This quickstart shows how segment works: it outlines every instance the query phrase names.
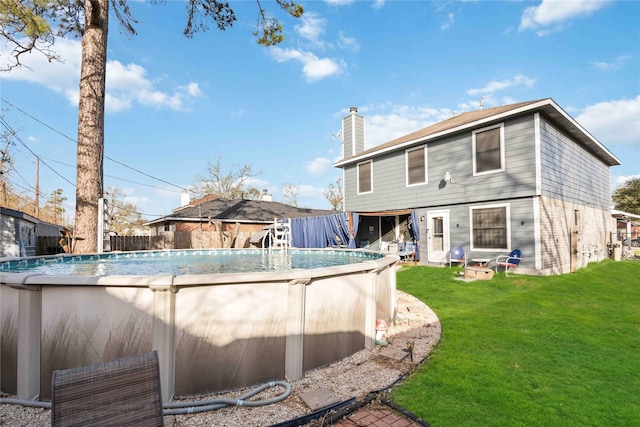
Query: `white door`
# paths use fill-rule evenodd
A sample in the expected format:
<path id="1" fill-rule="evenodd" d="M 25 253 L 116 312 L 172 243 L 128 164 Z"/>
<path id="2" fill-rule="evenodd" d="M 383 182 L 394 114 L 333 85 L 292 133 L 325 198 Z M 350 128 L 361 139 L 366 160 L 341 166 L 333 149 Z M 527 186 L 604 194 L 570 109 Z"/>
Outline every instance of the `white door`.
<path id="1" fill-rule="evenodd" d="M 427 211 L 427 235 L 428 241 L 427 245 L 428 253 L 428 262 L 433 263 L 443 263 L 447 261 L 447 254 L 450 249 L 449 244 L 449 210 L 444 210 L 440 211 Z"/>

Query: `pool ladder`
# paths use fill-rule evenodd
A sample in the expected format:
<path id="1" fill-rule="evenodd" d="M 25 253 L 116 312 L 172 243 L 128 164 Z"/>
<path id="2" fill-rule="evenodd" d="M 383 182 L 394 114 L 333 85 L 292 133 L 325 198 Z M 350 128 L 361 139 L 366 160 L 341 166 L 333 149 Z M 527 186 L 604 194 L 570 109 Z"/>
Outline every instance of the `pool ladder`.
<path id="1" fill-rule="evenodd" d="M 272 242 L 272 247 L 275 248 L 282 249 L 286 251 L 289 247 L 291 243 L 291 228 L 290 221 L 286 220 L 279 221 L 275 219 L 274 224 L 274 234 Z"/>
<path id="2" fill-rule="evenodd" d="M 274 219 L 274 224 L 269 233 L 263 239 L 263 249 L 267 244 L 269 250 L 276 249 L 280 249 L 287 251 L 291 244 L 291 225 L 290 220 L 280 220 Z M 265 242 L 268 235 L 269 237 L 269 242 Z"/>

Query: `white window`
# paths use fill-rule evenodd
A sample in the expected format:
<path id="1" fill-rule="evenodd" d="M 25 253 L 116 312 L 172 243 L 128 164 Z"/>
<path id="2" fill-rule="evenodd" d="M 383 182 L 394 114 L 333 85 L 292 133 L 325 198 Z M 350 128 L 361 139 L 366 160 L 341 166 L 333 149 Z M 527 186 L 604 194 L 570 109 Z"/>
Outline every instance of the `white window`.
<path id="1" fill-rule="evenodd" d="M 470 208 L 471 228 L 471 248 L 474 250 L 510 250 L 510 211 L 508 203 L 503 205 L 493 205 Z"/>
<path id="2" fill-rule="evenodd" d="M 368 162 L 359 163 L 357 166 L 358 193 L 359 194 L 367 193 L 372 192 L 372 161 L 366 161 Z"/>
<path id="3" fill-rule="evenodd" d="M 472 132 L 473 170 L 474 175 L 478 175 L 497 172 L 505 170 L 504 135 L 504 124 L 497 125 Z"/>
<path id="4" fill-rule="evenodd" d="M 422 147 L 406 150 L 406 180 L 407 186 L 419 185 L 427 183 L 427 151 L 426 146 L 422 146 Z"/>

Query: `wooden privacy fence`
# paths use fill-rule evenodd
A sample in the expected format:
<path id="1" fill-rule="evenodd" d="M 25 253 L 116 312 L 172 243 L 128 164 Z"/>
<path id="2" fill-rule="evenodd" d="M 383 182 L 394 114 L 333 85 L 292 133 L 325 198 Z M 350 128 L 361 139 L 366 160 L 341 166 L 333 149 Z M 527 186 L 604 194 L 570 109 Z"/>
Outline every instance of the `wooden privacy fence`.
<path id="1" fill-rule="evenodd" d="M 253 233 L 247 232 L 230 233 L 215 231 L 186 231 L 182 232 L 163 232 L 158 235 L 152 236 L 111 236 L 111 251 L 120 251 L 155 250 L 172 249 L 196 249 L 219 248 L 245 248 L 250 247 L 250 238 Z"/>
<path id="2" fill-rule="evenodd" d="M 61 236 L 38 236 L 36 242 L 36 255 L 52 255 L 65 252 L 63 248 L 60 243 L 60 240 L 62 240 Z"/>
<path id="3" fill-rule="evenodd" d="M 243 232 L 231 233 L 215 231 L 188 231 L 184 232 L 163 232 L 159 235 L 149 236 L 110 236 L 110 251 L 131 251 L 177 249 L 237 248 L 250 248 L 250 239 L 253 233 L 249 232 Z M 37 242 L 36 255 L 51 255 L 65 252 L 60 243 L 61 237 L 57 236 L 39 236 Z"/>

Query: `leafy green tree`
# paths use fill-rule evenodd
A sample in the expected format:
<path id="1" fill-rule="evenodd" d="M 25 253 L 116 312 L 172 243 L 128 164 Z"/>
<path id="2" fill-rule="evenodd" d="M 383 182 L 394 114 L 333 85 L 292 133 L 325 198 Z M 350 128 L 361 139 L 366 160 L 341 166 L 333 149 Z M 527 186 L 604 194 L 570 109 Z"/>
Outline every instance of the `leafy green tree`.
<path id="1" fill-rule="evenodd" d="M 246 197 L 252 200 L 260 200 L 262 196 L 262 194 L 257 188 L 253 187 L 249 188 L 246 194 Z"/>
<path id="2" fill-rule="evenodd" d="M 191 191 L 201 196 L 214 195 L 221 198 L 232 199 L 238 199 L 248 194 L 251 199 L 260 194 L 259 190 L 249 186 L 250 179 L 256 176 L 252 169 L 251 165 L 234 166 L 231 170 L 224 172 L 221 163 L 221 159 L 219 158 L 214 162 L 209 162 L 206 176 L 199 176 L 197 182 L 191 187 Z"/>
<path id="3" fill-rule="evenodd" d="M 615 204 L 615 209 L 634 214 L 640 215 L 640 177 L 632 178 L 626 181 L 623 186 L 619 187 L 615 192 L 612 197 Z"/>
<path id="4" fill-rule="evenodd" d="M 113 7 L 114 13 L 124 31 L 133 36 L 136 32 L 134 26 L 137 22 L 131 13 L 126 0 L 0 0 L 0 35 L 13 47 L 12 60 L 7 69 L 21 66 L 20 58 L 25 54 L 35 51 L 42 53 L 51 61 L 60 59 L 52 49 L 56 37 L 77 36 L 82 38 L 82 51 L 79 96 L 76 191 L 75 235 L 83 239 L 76 242 L 76 252 L 83 253 L 97 251 L 98 201 L 103 192 L 104 114 L 109 6 Z M 187 20 L 183 33 L 190 38 L 197 32 L 207 30 L 209 24 L 215 24 L 221 31 L 231 27 L 236 19 L 234 12 L 227 2 L 216 0 L 186 0 Z M 282 27 L 277 18 L 267 16 L 259 0 L 255 0 L 259 13 L 258 23 L 254 33 L 258 43 L 266 46 L 275 45 L 283 40 Z M 290 0 L 276 0 L 277 4 L 291 16 L 298 18 L 303 15 L 303 7 Z"/>

